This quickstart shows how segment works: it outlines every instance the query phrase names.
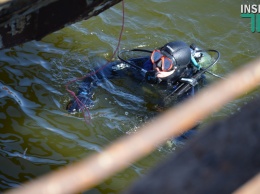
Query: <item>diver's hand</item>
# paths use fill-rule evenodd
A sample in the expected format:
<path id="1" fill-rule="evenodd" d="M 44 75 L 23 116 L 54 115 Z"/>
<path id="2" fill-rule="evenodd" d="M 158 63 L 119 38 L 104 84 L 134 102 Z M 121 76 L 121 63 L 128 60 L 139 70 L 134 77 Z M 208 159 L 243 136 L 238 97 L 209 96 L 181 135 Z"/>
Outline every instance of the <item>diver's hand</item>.
<path id="1" fill-rule="evenodd" d="M 159 83 L 159 80 L 157 76 L 157 72 L 155 71 L 148 71 L 147 73 L 146 71 L 145 78 L 145 79 L 148 83 L 153 84 Z"/>

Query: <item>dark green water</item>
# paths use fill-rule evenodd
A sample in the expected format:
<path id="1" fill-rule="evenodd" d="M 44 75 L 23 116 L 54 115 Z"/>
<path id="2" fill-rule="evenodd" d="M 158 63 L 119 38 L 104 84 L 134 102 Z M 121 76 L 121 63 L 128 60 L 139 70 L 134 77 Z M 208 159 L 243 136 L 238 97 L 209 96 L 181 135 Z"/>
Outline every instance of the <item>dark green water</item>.
<path id="1" fill-rule="evenodd" d="M 94 68 L 110 59 L 117 44 L 121 23 L 121 4 L 119 4 L 96 17 L 74 24 L 47 36 L 40 41 L 34 41 L 12 48 L 0 51 L 0 171 L 0 191 L 17 186 L 24 182 L 94 153 L 99 152 L 106 146 L 119 137 L 137 131 L 139 126 L 153 116 L 154 112 L 148 110 L 142 97 L 138 95 L 136 88 L 130 85 L 121 85 L 121 80 L 114 80 L 101 84 L 97 89 L 94 97 L 95 105 L 90 111 L 92 118 L 91 124 L 87 125 L 81 115 L 66 115 L 65 107 L 70 98 L 65 89 L 65 84 L 70 80 L 76 77 L 82 76 Z M 183 40 L 189 43 L 195 43 L 204 48 L 218 49 L 221 53 L 221 59 L 213 71 L 224 76 L 260 54 L 260 33 L 250 33 L 250 20 L 240 17 L 240 6 L 243 1 L 231 0 L 213 1 L 199 0 L 195 1 L 181 0 L 172 1 L 168 0 L 125 1 L 125 26 L 120 49 L 143 48 L 154 48 L 173 40 Z M 134 164 L 123 172 L 116 175 L 107 181 L 87 192 L 91 194 L 106 193 L 117 193 L 123 190 L 135 179 L 146 173 L 155 163 L 161 161 L 169 152 L 173 152 L 177 148 L 164 145 L 144 159 Z M 220 111 L 210 116 L 207 122 L 217 120 L 232 114 L 258 94 L 258 90 L 228 104 Z M 79 85 L 75 84 L 71 87 L 75 92 Z M 128 83 L 125 78 L 123 83 Z"/>

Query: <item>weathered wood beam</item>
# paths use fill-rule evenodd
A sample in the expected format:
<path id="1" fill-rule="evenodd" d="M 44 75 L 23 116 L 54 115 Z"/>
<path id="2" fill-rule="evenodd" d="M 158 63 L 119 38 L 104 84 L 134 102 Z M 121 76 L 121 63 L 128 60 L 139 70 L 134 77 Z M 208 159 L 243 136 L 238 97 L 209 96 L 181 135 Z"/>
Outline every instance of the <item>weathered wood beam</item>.
<path id="1" fill-rule="evenodd" d="M 77 22 L 77 21 L 89 19 L 90 17 L 95 16 L 121 1 L 122 0 L 0 0 L 0 49 L 11 47 L 17 45 L 33 40 L 39 40 L 48 34 L 55 31 L 60 29 L 67 25 Z"/>
<path id="2" fill-rule="evenodd" d="M 255 175 L 260 171 L 260 99 L 258 98 L 245 107 L 237 114 L 226 120 L 218 122 L 204 131 L 179 152 L 174 154 L 140 180 L 131 186 L 124 194 L 140 194 L 177 193 L 194 194 L 198 193 L 223 194 L 231 193 Z"/>

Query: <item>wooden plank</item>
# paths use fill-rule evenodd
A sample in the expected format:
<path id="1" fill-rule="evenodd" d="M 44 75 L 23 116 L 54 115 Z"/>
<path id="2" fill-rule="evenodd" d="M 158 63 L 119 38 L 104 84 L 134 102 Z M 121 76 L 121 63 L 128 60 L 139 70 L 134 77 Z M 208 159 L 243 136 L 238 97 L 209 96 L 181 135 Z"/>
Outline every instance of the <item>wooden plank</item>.
<path id="1" fill-rule="evenodd" d="M 122 0 L 112 0 L 108 1 L 104 0 L 94 0 L 96 1 L 88 0 L 21 0 L 11 0 L 7 1 L 0 1 L 0 49 L 6 48 L 21 44 L 28 41 L 35 40 L 39 40 L 48 34 L 55 31 L 60 29 L 67 25 L 81 20 L 88 19 L 93 16 L 97 15 L 102 12 L 114 5 L 120 2 Z"/>
<path id="2" fill-rule="evenodd" d="M 260 170 L 260 99 L 256 99 L 241 110 L 240 112 L 226 120 L 216 123 L 204 131 L 183 148 L 180 152 L 172 154 L 168 159 L 153 170 L 146 176 L 131 186 L 124 194 L 134 193 L 139 194 L 176 193 L 194 194 L 198 193 L 223 194 L 232 192 L 251 178 L 257 174 Z"/>

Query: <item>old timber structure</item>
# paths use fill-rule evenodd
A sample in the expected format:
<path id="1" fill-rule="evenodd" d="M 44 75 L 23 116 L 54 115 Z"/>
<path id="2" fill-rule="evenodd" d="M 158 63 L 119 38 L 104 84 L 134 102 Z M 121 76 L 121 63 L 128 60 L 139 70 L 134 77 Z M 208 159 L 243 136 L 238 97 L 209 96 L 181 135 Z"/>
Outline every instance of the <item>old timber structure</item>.
<path id="1" fill-rule="evenodd" d="M 97 15 L 107 9 L 116 4 L 122 0 L 52 0 L 0 0 L 0 49 L 8 48 L 17 45 L 33 40 L 39 40 L 48 34 L 58 30 L 69 24 L 74 23 L 81 20 L 85 20 Z"/>

